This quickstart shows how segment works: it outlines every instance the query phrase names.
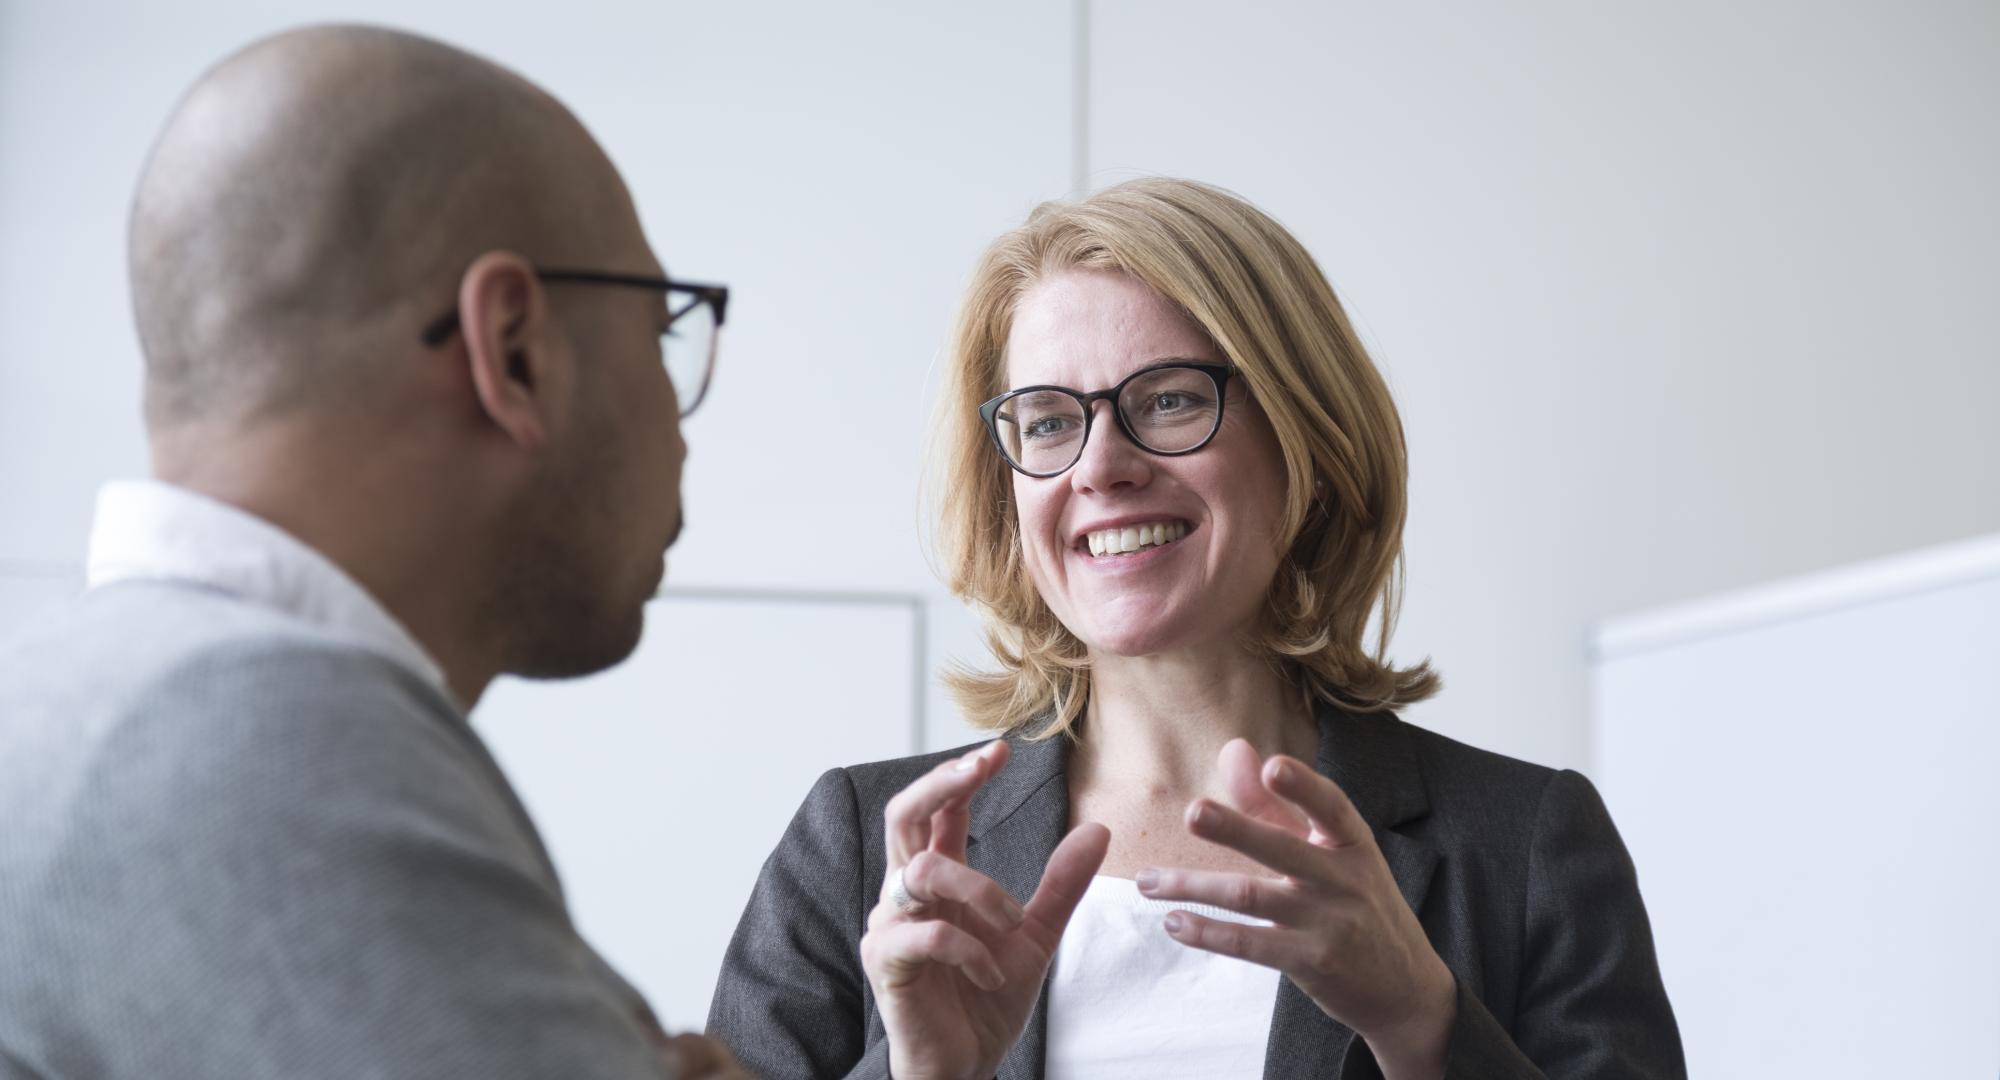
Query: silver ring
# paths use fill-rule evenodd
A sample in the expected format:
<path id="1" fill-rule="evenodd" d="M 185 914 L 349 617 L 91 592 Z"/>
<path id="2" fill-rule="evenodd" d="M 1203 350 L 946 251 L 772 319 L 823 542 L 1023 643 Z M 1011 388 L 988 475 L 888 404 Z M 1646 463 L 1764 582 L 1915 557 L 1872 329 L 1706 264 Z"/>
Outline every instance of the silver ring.
<path id="1" fill-rule="evenodd" d="M 924 905 L 911 895 L 904 878 L 904 869 L 899 869 L 892 880 L 890 888 L 890 899 L 900 914 L 911 915 L 921 910 Z"/>

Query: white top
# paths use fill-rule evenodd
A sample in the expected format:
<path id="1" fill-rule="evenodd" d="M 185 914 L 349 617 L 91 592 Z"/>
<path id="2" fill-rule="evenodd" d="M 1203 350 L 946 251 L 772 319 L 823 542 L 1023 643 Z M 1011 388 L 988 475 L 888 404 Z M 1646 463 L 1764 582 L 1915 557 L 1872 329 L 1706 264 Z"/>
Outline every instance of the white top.
<path id="1" fill-rule="evenodd" d="M 1047 1080 L 1145 1078 L 1152 1080 L 1256 1080 L 1261 1079 L 1280 976 L 1275 970 L 1181 945 L 1167 934 L 1162 923 L 1167 913 L 1180 909 L 1220 920 L 1267 926 L 1264 921 L 1201 905 L 1163 902 L 1142 897 L 1131 879 L 1095 876 L 1061 940 L 1051 976 L 1045 1065 Z"/>
<path id="2" fill-rule="evenodd" d="M 413 672 L 451 697 L 442 669 L 407 631 L 369 592 L 328 558 L 295 537 L 255 515 L 188 490 L 156 481 L 121 481 L 107 484 L 99 493 L 88 556 L 87 587 L 94 588 L 129 580 L 177 581 L 216 589 L 293 616 L 342 642 L 379 654 Z"/>

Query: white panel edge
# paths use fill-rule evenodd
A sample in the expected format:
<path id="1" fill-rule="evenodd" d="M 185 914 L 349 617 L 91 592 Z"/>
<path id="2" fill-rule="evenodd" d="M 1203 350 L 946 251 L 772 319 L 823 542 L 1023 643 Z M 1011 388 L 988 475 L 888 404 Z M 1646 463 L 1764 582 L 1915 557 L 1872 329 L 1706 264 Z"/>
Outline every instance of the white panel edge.
<path id="1" fill-rule="evenodd" d="M 1589 633 L 1589 661 L 1595 665 L 1611 659 L 1668 648 L 1693 641 L 1987 578 L 2000 577 L 2000 535 L 1991 535 L 1806 575 L 1680 604 L 1602 620 Z"/>

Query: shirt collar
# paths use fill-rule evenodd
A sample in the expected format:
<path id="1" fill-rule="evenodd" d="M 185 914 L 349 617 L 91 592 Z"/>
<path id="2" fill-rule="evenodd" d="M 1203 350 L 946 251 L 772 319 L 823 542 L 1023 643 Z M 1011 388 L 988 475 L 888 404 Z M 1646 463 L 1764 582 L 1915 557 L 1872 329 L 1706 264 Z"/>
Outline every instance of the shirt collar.
<path id="1" fill-rule="evenodd" d="M 183 582 L 217 589 L 288 615 L 345 643 L 377 653 L 411 670 L 451 698 L 443 671 L 408 631 L 371 594 L 330 559 L 292 535 L 253 514 L 186 489 L 156 481 L 120 481 L 107 484 L 99 493 L 89 549 L 86 587 L 94 588 L 133 580 Z"/>

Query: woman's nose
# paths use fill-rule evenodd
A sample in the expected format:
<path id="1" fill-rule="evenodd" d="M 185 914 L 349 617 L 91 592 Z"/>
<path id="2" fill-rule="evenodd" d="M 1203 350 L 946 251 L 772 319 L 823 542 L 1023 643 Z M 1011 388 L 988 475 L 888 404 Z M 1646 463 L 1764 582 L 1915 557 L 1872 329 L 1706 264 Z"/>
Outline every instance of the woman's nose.
<path id="1" fill-rule="evenodd" d="M 1152 467 L 1151 456 L 1133 443 L 1119 425 L 1110 401 L 1101 400 L 1092 403 L 1093 413 L 1089 434 L 1079 458 L 1068 473 L 1073 490 L 1106 493 L 1122 487 L 1143 487 L 1150 478 Z"/>

